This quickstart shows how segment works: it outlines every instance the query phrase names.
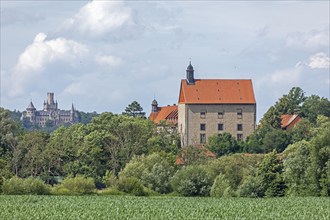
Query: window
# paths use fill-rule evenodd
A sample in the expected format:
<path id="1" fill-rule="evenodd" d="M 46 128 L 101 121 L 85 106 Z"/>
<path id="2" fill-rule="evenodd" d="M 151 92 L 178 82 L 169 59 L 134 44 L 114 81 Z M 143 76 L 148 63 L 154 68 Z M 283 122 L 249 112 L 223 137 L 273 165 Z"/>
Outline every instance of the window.
<path id="1" fill-rule="evenodd" d="M 206 129 L 206 124 L 200 124 L 200 129 L 201 131 L 205 131 Z"/>
<path id="2" fill-rule="evenodd" d="M 240 119 L 242 118 L 242 109 L 238 109 L 237 112 L 237 118 Z"/>
<path id="3" fill-rule="evenodd" d="M 241 141 L 242 139 L 243 141 L 243 134 L 237 134 L 237 140 Z"/>
<path id="4" fill-rule="evenodd" d="M 223 131 L 223 124 L 218 124 L 218 131 Z"/>
<path id="5" fill-rule="evenodd" d="M 237 131 L 243 131 L 243 127 L 242 124 L 237 124 Z"/>
<path id="6" fill-rule="evenodd" d="M 206 116 L 206 112 L 204 111 L 202 112 L 200 112 L 200 118 L 205 118 Z"/>
<path id="7" fill-rule="evenodd" d="M 223 117 L 223 112 L 218 112 L 218 119 L 222 119 Z"/>
<path id="8" fill-rule="evenodd" d="M 201 144 L 205 144 L 206 142 L 206 134 L 200 134 L 200 142 Z"/>

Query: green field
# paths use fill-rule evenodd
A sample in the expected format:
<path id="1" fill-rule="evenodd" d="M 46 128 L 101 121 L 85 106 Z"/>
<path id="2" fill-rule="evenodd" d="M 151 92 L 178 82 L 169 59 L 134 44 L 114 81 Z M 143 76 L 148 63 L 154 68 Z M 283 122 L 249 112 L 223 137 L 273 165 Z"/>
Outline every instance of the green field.
<path id="1" fill-rule="evenodd" d="M 0 220 L 13 219 L 300 219 L 319 219 L 330 219 L 330 198 L 324 198 L 310 197 L 304 198 L 281 198 L 259 199 L 237 198 L 220 199 L 214 198 L 196 198 L 174 197 L 153 197 L 87 196 L 2 196 L 0 198 Z"/>

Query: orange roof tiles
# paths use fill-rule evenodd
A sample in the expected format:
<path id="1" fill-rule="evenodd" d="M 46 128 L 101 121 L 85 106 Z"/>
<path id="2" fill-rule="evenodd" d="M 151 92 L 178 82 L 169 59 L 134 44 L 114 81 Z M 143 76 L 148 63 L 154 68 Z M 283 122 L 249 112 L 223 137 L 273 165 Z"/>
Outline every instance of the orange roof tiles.
<path id="1" fill-rule="evenodd" d="M 180 88 L 179 103 L 192 104 L 256 104 L 253 88 L 251 80 L 244 80 L 210 79 L 196 79 L 194 85 L 188 85 L 185 79 L 182 79 Z"/>
<path id="2" fill-rule="evenodd" d="M 177 124 L 178 118 L 178 108 L 177 104 L 172 106 L 158 107 L 158 111 L 156 112 L 151 112 L 148 118 L 149 119 L 153 121 L 154 123 L 158 124 L 162 121 L 166 121 L 166 123 L 168 123 Z"/>
<path id="3" fill-rule="evenodd" d="M 298 115 L 294 114 L 294 115 L 283 114 L 285 115 L 281 115 L 281 128 L 285 129 L 289 129 L 295 127 L 296 125 L 301 119 Z"/>

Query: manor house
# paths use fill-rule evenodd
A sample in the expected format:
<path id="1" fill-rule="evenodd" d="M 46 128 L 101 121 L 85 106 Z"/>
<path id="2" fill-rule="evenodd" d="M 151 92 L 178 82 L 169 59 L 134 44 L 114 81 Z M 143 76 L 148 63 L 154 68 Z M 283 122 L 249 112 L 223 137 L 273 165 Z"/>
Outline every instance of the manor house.
<path id="1" fill-rule="evenodd" d="M 47 121 L 51 121 L 56 125 L 69 123 L 67 124 L 73 124 L 79 122 L 79 115 L 72 104 L 71 110 L 62 110 L 58 109 L 58 105 L 57 100 L 55 103 L 54 100 L 54 93 L 47 93 L 47 101 L 44 101 L 43 106 L 43 110 L 36 110 L 36 109 L 31 101 L 27 108 L 26 107 L 26 111 L 22 116 L 22 120 L 25 118 L 29 119 L 31 123 L 39 126 L 44 127 L 45 126 Z"/>
<path id="2" fill-rule="evenodd" d="M 163 107 L 159 107 L 156 99 L 152 103 L 152 112 L 148 118 L 158 124 L 162 121 L 168 124 L 175 126 L 181 137 L 182 146 L 197 145 L 206 144 L 208 137 L 226 132 L 230 133 L 239 140 L 243 140 L 255 130 L 256 124 L 256 103 L 251 79 L 195 79 L 193 66 L 190 63 L 186 71 L 186 79 L 181 80 L 178 105 Z"/>

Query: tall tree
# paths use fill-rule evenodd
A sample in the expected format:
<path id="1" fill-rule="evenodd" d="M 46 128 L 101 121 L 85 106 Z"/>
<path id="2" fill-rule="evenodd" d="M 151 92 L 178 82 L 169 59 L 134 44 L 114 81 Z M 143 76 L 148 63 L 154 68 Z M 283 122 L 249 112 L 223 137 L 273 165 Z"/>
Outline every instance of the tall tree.
<path id="1" fill-rule="evenodd" d="M 301 116 L 308 119 L 308 120 L 314 124 L 316 123 L 317 116 L 319 115 L 323 115 L 329 117 L 330 117 L 330 102 L 328 99 L 324 98 L 320 98 L 320 97 L 316 95 L 312 95 L 308 97 L 307 97 L 303 104 L 302 105 L 301 112 Z"/>
<path id="2" fill-rule="evenodd" d="M 269 197 L 278 196 L 284 196 L 285 188 L 285 184 L 282 175 L 283 169 L 283 165 L 281 161 L 277 158 L 276 151 L 270 152 L 272 153 L 267 154 L 263 160 L 258 166 L 257 170 L 256 175 L 257 180 L 261 186 L 262 194 Z"/>
<path id="3" fill-rule="evenodd" d="M 132 103 L 128 105 L 125 109 L 125 112 L 123 112 L 123 115 L 126 115 L 134 117 L 140 117 L 145 118 L 145 112 L 143 112 L 143 108 L 141 106 L 137 101 L 133 101 Z"/>
<path id="4" fill-rule="evenodd" d="M 29 132 L 25 134 L 19 142 L 17 147 L 13 153 L 13 161 L 12 159 L 14 170 L 15 170 L 15 174 L 21 177 L 38 176 L 43 172 L 45 159 L 43 158 L 42 153 L 46 146 L 49 138 L 49 135 L 43 132 L 39 131 Z"/>

